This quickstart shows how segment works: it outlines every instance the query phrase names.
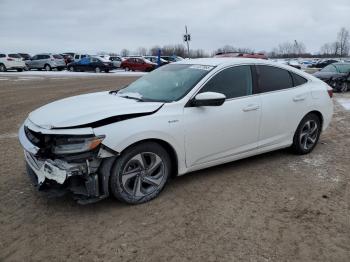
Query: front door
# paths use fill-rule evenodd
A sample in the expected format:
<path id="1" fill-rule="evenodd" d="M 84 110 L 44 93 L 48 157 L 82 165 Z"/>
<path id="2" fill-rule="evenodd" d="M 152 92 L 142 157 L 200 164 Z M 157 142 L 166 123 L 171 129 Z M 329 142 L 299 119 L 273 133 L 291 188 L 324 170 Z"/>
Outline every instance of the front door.
<path id="1" fill-rule="evenodd" d="M 185 133 L 186 164 L 188 168 L 215 163 L 225 160 L 233 159 L 237 155 L 250 152 L 257 149 L 261 103 L 259 95 L 253 95 L 252 73 L 250 65 L 244 65 L 227 68 L 221 71 L 209 80 L 199 92 L 217 92 L 226 95 L 226 100 L 224 104 L 220 106 L 188 107 L 184 107 Z"/>

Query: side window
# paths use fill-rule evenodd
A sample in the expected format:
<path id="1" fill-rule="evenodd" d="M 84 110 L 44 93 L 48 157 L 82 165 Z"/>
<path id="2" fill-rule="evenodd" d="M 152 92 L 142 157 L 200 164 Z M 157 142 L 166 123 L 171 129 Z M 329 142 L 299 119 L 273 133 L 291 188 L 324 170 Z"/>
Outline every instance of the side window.
<path id="1" fill-rule="evenodd" d="M 6 55 L 4 54 L 0 54 L 0 58 L 6 57 Z"/>
<path id="2" fill-rule="evenodd" d="M 298 86 L 306 83 L 308 81 L 305 78 L 298 75 L 294 73 L 290 72 L 292 76 L 294 85 L 292 86 Z"/>
<path id="3" fill-rule="evenodd" d="M 79 59 L 79 55 L 75 55 L 74 59 L 75 57 L 75 59 Z"/>
<path id="4" fill-rule="evenodd" d="M 32 57 L 32 60 L 37 60 L 38 58 L 38 56 L 36 55 Z"/>
<path id="5" fill-rule="evenodd" d="M 259 77 L 258 78 L 259 88 L 261 93 L 274 91 L 281 90 L 293 87 L 293 82 L 291 76 L 288 71 L 283 69 L 271 66 L 259 65 L 257 67 Z"/>
<path id="6" fill-rule="evenodd" d="M 49 59 L 51 57 L 48 55 L 44 55 L 43 54 L 42 59 Z"/>
<path id="7" fill-rule="evenodd" d="M 225 69 L 217 74 L 212 78 L 209 81 L 201 90 L 200 93 L 207 92 L 216 92 L 221 93 L 225 95 L 227 99 L 250 95 L 252 94 L 252 75 L 250 66 L 246 65 L 247 66 L 238 66 Z"/>

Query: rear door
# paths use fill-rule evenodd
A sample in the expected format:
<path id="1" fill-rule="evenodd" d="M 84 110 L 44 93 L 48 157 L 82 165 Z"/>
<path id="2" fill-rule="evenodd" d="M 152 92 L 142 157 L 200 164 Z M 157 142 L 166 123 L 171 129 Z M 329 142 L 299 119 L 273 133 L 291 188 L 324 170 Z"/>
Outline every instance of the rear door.
<path id="1" fill-rule="evenodd" d="M 262 107 L 262 111 L 259 136 L 259 147 L 262 149 L 272 147 L 270 148 L 282 147 L 292 142 L 294 133 L 298 125 L 309 109 L 311 101 L 311 92 L 306 84 L 307 80 L 305 78 L 281 68 L 267 65 L 257 65 L 258 83 L 258 89 L 261 97 Z"/>

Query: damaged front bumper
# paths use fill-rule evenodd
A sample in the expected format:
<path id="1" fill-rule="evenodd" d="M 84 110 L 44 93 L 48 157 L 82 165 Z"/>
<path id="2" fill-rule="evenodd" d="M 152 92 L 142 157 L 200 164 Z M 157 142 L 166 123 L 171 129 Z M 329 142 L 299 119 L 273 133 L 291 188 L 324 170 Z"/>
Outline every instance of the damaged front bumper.
<path id="1" fill-rule="evenodd" d="M 61 196 L 67 193 L 72 193 L 79 203 L 84 204 L 95 202 L 100 200 L 109 196 L 109 187 L 108 182 L 113 158 L 116 154 L 101 147 L 97 152 L 91 153 L 85 153 L 68 160 L 64 158 L 43 156 L 40 152 L 40 148 L 31 142 L 28 138 L 25 131 L 24 124 L 19 131 L 19 140 L 24 149 L 24 153 L 27 167 L 27 173 L 34 185 L 39 191 L 43 191 L 47 193 L 52 197 Z"/>

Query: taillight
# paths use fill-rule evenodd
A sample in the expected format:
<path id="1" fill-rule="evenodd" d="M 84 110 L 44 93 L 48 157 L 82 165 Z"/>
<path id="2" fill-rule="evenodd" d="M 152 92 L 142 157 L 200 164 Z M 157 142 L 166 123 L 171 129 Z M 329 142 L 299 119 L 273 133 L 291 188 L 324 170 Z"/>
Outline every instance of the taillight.
<path id="1" fill-rule="evenodd" d="M 7 58 L 7 61 L 13 61 L 15 60 L 11 58 Z"/>
<path id="2" fill-rule="evenodd" d="M 334 97 L 333 96 L 333 89 L 328 89 L 327 91 L 330 98 Z"/>

